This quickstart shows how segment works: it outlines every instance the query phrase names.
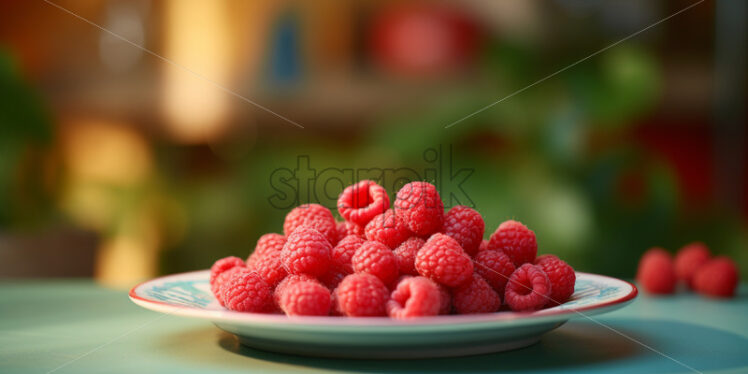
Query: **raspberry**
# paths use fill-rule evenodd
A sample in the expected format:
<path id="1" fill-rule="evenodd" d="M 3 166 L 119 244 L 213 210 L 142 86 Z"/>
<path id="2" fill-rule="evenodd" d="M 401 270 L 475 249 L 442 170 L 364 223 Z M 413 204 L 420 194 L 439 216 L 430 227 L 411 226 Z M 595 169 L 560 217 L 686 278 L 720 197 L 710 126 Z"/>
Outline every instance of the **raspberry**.
<path id="1" fill-rule="evenodd" d="M 499 250 L 485 250 L 477 253 L 473 261 L 476 263 L 475 270 L 499 295 L 503 295 L 505 291 L 505 287 L 508 280 L 511 275 L 515 270 L 515 266 L 506 254 Z"/>
<path id="2" fill-rule="evenodd" d="M 290 234 L 281 252 L 281 260 L 287 272 L 293 274 L 307 274 L 314 277 L 322 275 L 328 270 L 330 263 L 330 254 L 332 249 L 330 244 L 323 235 L 314 229 L 307 227 L 300 227 Z"/>
<path id="3" fill-rule="evenodd" d="M 217 260 L 212 266 L 210 272 L 210 278 L 209 283 L 211 287 L 211 290 L 214 295 L 218 295 L 218 289 L 221 282 L 217 282 L 219 275 L 232 268 L 237 267 L 245 267 L 245 263 L 239 258 L 234 256 L 230 256 Z"/>
<path id="4" fill-rule="evenodd" d="M 418 273 L 415 268 L 415 258 L 418 251 L 425 243 L 425 241 L 418 237 L 411 237 L 399 245 L 393 252 L 397 259 L 400 274 L 417 275 Z"/>
<path id="5" fill-rule="evenodd" d="M 285 314 L 290 316 L 297 315 L 304 315 L 323 316 L 330 315 L 331 299 L 330 291 L 318 282 L 307 280 L 301 280 L 286 285 L 280 295 L 279 305 Z"/>
<path id="6" fill-rule="evenodd" d="M 298 275 L 291 274 L 284 278 L 275 288 L 273 292 L 273 297 L 276 305 L 280 306 L 281 302 L 281 297 L 283 293 L 287 286 L 293 283 L 303 281 L 309 281 L 316 282 L 318 281 L 314 278 L 304 274 Z"/>
<path id="7" fill-rule="evenodd" d="M 390 205 L 390 201 L 385 189 L 374 182 L 370 180 L 363 180 L 355 184 L 347 187 L 340 195 L 338 199 L 338 211 L 345 220 L 364 227 L 368 222 L 376 216 L 386 211 Z"/>
<path id="8" fill-rule="evenodd" d="M 502 223 L 491 236 L 488 245 L 488 249 L 498 249 L 503 251 L 512 261 L 516 267 L 526 263 L 532 263 L 536 257 L 537 251 L 537 245 L 535 233 L 521 223 L 513 220 L 509 220 Z"/>
<path id="9" fill-rule="evenodd" d="M 693 278 L 693 282 L 695 290 L 700 293 L 708 296 L 717 297 L 733 297 L 738 283 L 738 271 L 734 262 L 730 259 L 721 255 L 711 260 L 699 268 L 696 272 Z"/>
<path id="10" fill-rule="evenodd" d="M 260 313 L 267 313 L 273 311 L 273 299 L 270 287 L 256 272 L 247 271 L 249 272 L 238 271 L 219 287 L 219 291 L 227 308 L 234 311 Z"/>
<path id="11" fill-rule="evenodd" d="M 434 185 L 426 182 L 411 182 L 402 187 L 398 192 L 394 206 L 397 216 L 401 218 L 412 232 L 420 236 L 427 236 L 442 229 L 444 209 L 442 201 Z"/>
<path id="12" fill-rule="evenodd" d="M 696 242 L 685 246 L 676 254 L 674 263 L 676 276 L 678 280 L 684 281 L 690 288 L 693 288 L 693 278 L 699 267 L 707 263 L 711 256 L 709 250 L 704 243 Z"/>
<path id="13" fill-rule="evenodd" d="M 389 298 L 389 291 L 379 278 L 370 274 L 360 273 L 356 273 L 345 277 L 335 291 L 335 296 L 337 303 L 337 308 L 340 313 L 344 315 L 353 317 L 364 316 L 384 316 L 386 313 L 386 304 Z"/>
<path id="14" fill-rule="evenodd" d="M 452 301 L 454 308 L 458 314 L 466 314 L 489 313 L 495 312 L 501 307 L 501 298 L 485 280 L 477 274 L 473 274 L 470 280 L 452 291 Z"/>
<path id="15" fill-rule="evenodd" d="M 337 228 L 335 220 L 330 210 L 323 206 L 318 204 L 305 204 L 297 207 L 292 210 L 286 215 L 284 223 L 284 233 L 287 237 L 298 228 L 304 226 L 315 229 L 323 235 L 331 245 L 337 244 Z"/>
<path id="16" fill-rule="evenodd" d="M 362 238 L 365 238 L 364 228 L 356 224 L 346 221 L 337 222 L 337 230 L 338 236 L 336 245 L 343 239 L 349 235 L 353 235 L 358 236 Z"/>
<path id="17" fill-rule="evenodd" d="M 660 248 L 652 248 L 645 253 L 640 260 L 637 273 L 636 279 L 643 287 L 648 292 L 652 294 L 669 294 L 674 292 L 676 282 L 676 278 L 674 264 L 669 253 Z"/>
<path id="18" fill-rule="evenodd" d="M 365 226 L 360 225 L 347 221 L 345 223 L 346 231 L 346 235 L 356 235 L 361 237 L 365 237 Z"/>
<path id="19" fill-rule="evenodd" d="M 404 222 L 396 215 L 394 211 L 390 209 L 383 213 L 373 218 L 365 227 L 365 235 L 368 240 L 381 242 L 390 248 L 395 248 L 404 241 L 411 235 Z"/>
<path id="20" fill-rule="evenodd" d="M 333 316 L 342 316 L 344 315 L 340 309 L 340 304 L 339 306 L 337 295 L 336 289 L 331 292 L 331 306 L 330 315 Z"/>
<path id="21" fill-rule="evenodd" d="M 415 267 L 419 274 L 431 279 L 436 282 L 449 287 L 455 287 L 469 280 L 473 272 L 473 265 L 472 261 L 455 240 L 448 236 L 443 234 L 438 233 L 431 236 L 428 240 L 418 252 L 416 256 Z"/>
<path id="22" fill-rule="evenodd" d="M 274 233 L 269 233 L 261 236 L 258 240 L 254 250 L 247 259 L 247 267 L 259 259 L 268 255 L 273 255 L 278 256 L 286 241 L 286 237 L 282 235 Z"/>
<path id="23" fill-rule="evenodd" d="M 566 302 L 574 292 L 576 276 L 572 267 L 565 262 L 554 255 L 546 254 L 536 258 L 535 265 L 539 266 L 548 276 L 551 286 L 551 292 L 546 306 L 552 306 Z"/>
<path id="24" fill-rule="evenodd" d="M 439 289 L 440 295 L 440 308 L 438 314 L 442 315 L 446 315 L 451 313 L 452 307 L 452 298 L 451 294 L 447 288 L 443 285 L 437 284 Z"/>
<path id="25" fill-rule="evenodd" d="M 396 289 L 392 292 L 390 300 L 386 304 L 387 313 L 390 317 L 397 318 L 406 318 L 437 315 L 440 309 L 441 303 L 440 291 L 437 285 L 429 279 L 422 277 L 408 277 L 398 283 Z"/>
<path id="26" fill-rule="evenodd" d="M 531 311 L 541 309 L 548 301 L 549 296 L 552 292 L 550 280 L 543 270 L 539 267 L 528 263 L 519 266 L 511 276 L 505 290 L 505 301 L 512 311 Z"/>
<path id="27" fill-rule="evenodd" d="M 351 273 L 345 272 L 335 268 L 331 268 L 329 271 L 322 276 L 320 276 L 318 280 L 325 286 L 329 289 L 333 290 L 337 287 L 344 277 Z"/>
<path id="28" fill-rule="evenodd" d="M 348 235 L 346 225 L 346 221 L 345 221 L 336 222 L 336 224 L 337 239 L 336 246 L 338 242 Z"/>
<path id="29" fill-rule="evenodd" d="M 472 257 L 477 253 L 484 234 L 485 225 L 482 216 L 474 209 L 464 206 L 455 206 L 448 211 L 444 218 L 443 233 L 455 239 L 462 247 L 465 252 Z"/>
<path id="30" fill-rule="evenodd" d="M 334 266 L 339 269 L 349 274 L 354 272 L 351 262 L 351 260 L 356 251 L 365 241 L 363 238 L 355 235 L 349 235 L 340 240 L 336 246 L 332 249 L 331 258 Z"/>
<path id="31" fill-rule="evenodd" d="M 356 251 L 352 259 L 353 270 L 357 273 L 366 273 L 371 274 L 377 277 L 386 285 L 392 285 L 398 276 L 398 266 L 397 259 L 392 251 L 383 244 L 375 241 L 365 241 Z"/>
<path id="32" fill-rule="evenodd" d="M 276 254 L 277 255 L 268 255 L 261 257 L 249 265 L 248 269 L 257 272 L 266 282 L 270 287 L 274 287 L 276 285 L 287 276 L 287 272 L 282 263 L 280 255 Z"/>
<path id="33" fill-rule="evenodd" d="M 221 306 L 225 306 L 224 300 L 221 291 L 221 287 L 226 283 L 233 277 L 235 277 L 237 273 L 247 273 L 251 271 L 247 268 L 242 266 L 236 266 L 219 274 L 215 280 L 215 285 L 211 287 L 212 292 L 218 302 Z"/>
<path id="34" fill-rule="evenodd" d="M 478 251 L 483 251 L 488 249 L 489 241 L 484 239 L 483 239 L 480 244 Z"/>

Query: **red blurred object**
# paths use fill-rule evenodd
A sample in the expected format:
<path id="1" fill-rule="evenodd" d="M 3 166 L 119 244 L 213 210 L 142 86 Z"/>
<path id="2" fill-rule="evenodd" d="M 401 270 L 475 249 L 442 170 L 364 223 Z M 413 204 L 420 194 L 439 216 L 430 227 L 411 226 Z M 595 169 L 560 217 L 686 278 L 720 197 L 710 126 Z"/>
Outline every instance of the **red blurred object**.
<path id="1" fill-rule="evenodd" d="M 659 119 L 635 128 L 634 136 L 637 142 L 661 157 L 674 169 L 682 195 L 681 199 L 686 207 L 697 208 L 708 206 L 713 202 L 717 189 L 715 178 L 714 136 L 710 125 L 704 121 L 674 122 Z M 738 159 L 734 160 L 743 164 L 743 175 L 748 175 L 748 153 L 744 153 L 743 160 Z M 743 215 L 748 218 L 748 199 L 743 199 Z M 744 184 L 743 196 L 748 196 L 748 184 Z"/>
<path id="2" fill-rule="evenodd" d="M 694 277 L 693 283 L 696 291 L 706 296 L 728 298 L 734 297 L 739 278 L 737 267 L 732 259 L 722 256 L 711 260 L 699 268 Z"/>
<path id="3" fill-rule="evenodd" d="M 658 247 L 654 247 L 645 252 L 639 263 L 636 279 L 639 284 L 650 294 L 671 294 L 675 291 L 676 280 L 675 269 L 673 260 L 669 253 Z"/>
<path id="4" fill-rule="evenodd" d="M 694 288 L 693 283 L 693 278 L 695 274 L 701 266 L 708 262 L 711 256 L 709 249 L 704 243 L 696 242 L 685 246 L 679 250 L 675 258 L 675 269 L 677 278 L 687 284 L 692 289 Z"/>
<path id="5" fill-rule="evenodd" d="M 646 202 L 645 200 L 647 196 L 647 178 L 644 170 L 640 168 L 625 170 L 619 177 L 617 186 L 618 194 L 625 206 L 639 208 Z"/>
<path id="6" fill-rule="evenodd" d="M 456 9 L 441 4 L 415 3 L 413 4 L 397 4 L 385 8 L 375 16 L 370 30 L 371 52 L 376 63 L 386 71 L 400 75 L 424 77 L 425 76 L 434 76 L 460 69 L 470 63 L 475 58 L 479 37 L 479 29 L 474 21 L 467 15 Z"/>
<path id="7" fill-rule="evenodd" d="M 678 179 L 679 185 L 684 193 L 685 202 L 689 205 L 708 203 L 712 196 L 715 187 L 713 177 L 714 170 L 713 161 L 712 137 L 707 126 L 703 124 L 656 124 L 652 123 L 636 129 L 636 136 L 645 146 L 664 158 L 675 169 Z"/>

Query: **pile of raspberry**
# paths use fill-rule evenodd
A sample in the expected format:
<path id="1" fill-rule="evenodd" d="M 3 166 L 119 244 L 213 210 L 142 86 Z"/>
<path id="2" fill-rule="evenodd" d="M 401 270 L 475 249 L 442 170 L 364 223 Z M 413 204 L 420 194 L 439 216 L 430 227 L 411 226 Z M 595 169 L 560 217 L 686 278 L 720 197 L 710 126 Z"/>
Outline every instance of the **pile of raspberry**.
<path id="1" fill-rule="evenodd" d="M 534 232 L 515 220 L 504 221 L 485 241 L 483 217 L 475 210 L 465 206 L 456 206 L 446 211 L 434 184 L 418 181 L 407 184 L 398 191 L 393 206 L 385 189 L 373 181 L 363 180 L 344 189 L 339 196 L 337 210 L 343 221 L 337 221 L 330 210 L 318 204 L 305 204 L 292 209 L 284 219 L 283 234 L 269 233 L 260 237 L 254 250 L 246 261 L 236 257 L 221 258 L 211 267 L 210 286 L 219 303 L 230 310 L 244 312 L 315 316 L 388 316 L 399 319 L 450 314 L 492 313 L 500 310 L 533 311 L 567 302 L 574 291 L 575 272 L 567 263 L 552 255 L 537 256 L 537 242 Z"/>
<path id="2" fill-rule="evenodd" d="M 739 282 L 738 270 L 734 261 L 726 256 L 719 256 L 713 257 L 708 247 L 703 242 L 695 242 L 684 246 L 679 250 L 674 258 L 665 250 L 659 247 L 652 248 L 645 252 L 640 260 L 636 278 L 641 287 L 650 294 L 655 295 L 673 294 L 678 288 L 679 284 L 702 295 L 715 298 L 733 298 Z"/>

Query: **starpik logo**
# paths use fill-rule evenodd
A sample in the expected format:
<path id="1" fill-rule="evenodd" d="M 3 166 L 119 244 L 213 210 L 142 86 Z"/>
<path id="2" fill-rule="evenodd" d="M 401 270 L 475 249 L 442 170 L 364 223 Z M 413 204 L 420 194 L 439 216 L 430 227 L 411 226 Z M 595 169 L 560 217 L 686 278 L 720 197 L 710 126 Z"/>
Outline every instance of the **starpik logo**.
<path id="1" fill-rule="evenodd" d="M 375 181 L 392 194 L 408 183 L 414 181 L 426 181 L 435 185 L 447 207 L 463 204 L 474 208 L 474 203 L 463 187 L 465 183 L 475 172 L 474 168 L 455 167 L 452 145 L 444 146 L 440 145 L 426 149 L 422 154 L 423 167 L 383 167 L 339 168 L 328 165 L 322 167 L 313 164 L 312 159 L 309 155 L 297 155 L 295 167 L 276 168 L 269 176 L 269 183 L 273 193 L 266 199 L 273 208 L 286 210 L 305 203 L 317 203 L 334 210 L 339 194 L 345 187 L 366 179 Z"/>

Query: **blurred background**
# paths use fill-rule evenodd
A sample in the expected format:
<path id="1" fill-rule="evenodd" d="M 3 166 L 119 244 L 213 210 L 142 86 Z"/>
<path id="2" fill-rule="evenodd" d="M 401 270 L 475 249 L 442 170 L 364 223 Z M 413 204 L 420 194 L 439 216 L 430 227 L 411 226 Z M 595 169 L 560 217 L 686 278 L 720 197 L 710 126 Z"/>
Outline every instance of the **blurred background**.
<path id="1" fill-rule="evenodd" d="M 434 179 L 447 205 L 471 204 L 484 215 L 489 235 L 503 219 L 518 218 L 537 233 L 541 253 L 554 252 L 580 270 L 632 278 L 640 254 L 653 245 L 673 251 L 692 241 L 705 241 L 715 253 L 732 255 L 748 275 L 748 209 L 746 175 L 746 2 L 706 1 L 462 121 L 468 115 L 695 3 L 683 0 L 655 1 L 408 1 L 145 1 L 0 1 L 0 277 L 92 277 L 105 284 L 123 286 L 159 274 L 206 268 L 225 255 L 248 256 L 261 233 L 282 231 L 282 219 L 293 204 L 318 201 L 332 208 L 343 183 L 332 177 L 320 185 L 321 171 L 347 168 L 413 170 L 398 179 Z M 309 186 L 294 172 L 309 167 L 318 185 Z"/>

